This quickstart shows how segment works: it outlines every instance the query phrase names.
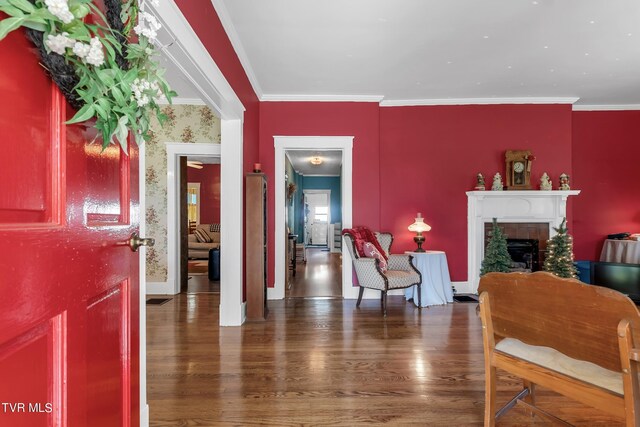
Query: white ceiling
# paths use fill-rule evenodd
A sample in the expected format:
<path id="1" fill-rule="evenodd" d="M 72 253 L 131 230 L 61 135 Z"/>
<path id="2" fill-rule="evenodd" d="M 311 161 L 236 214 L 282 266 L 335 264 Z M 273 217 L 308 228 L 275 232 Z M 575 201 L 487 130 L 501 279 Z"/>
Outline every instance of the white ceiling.
<path id="1" fill-rule="evenodd" d="M 287 150 L 286 154 L 291 162 L 294 169 L 299 173 L 306 175 L 326 176 L 337 175 L 341 175 L 342 151 L 296 150 Z M 319 156 L 323 161 L 323 163 L 319 165 L 314 165 L 310 163 L 311 157 Z"/>
<path id="2" fill-rule="evenodd" d="M 580 97 L 578 104 L 640 104 L 640 1 L 636 0 L 361 0 L 214 0 L 214 4 L 257 92 L 264 100 L 310 98 L 319 95 L 340 99 L 368 95 L 384 97 L 385 102 L 403 100 L 434 100 L 438 103 L 455 103 L 454 99 L 471 98 L 485 99 L 538 97 L 567 98 Z"/>

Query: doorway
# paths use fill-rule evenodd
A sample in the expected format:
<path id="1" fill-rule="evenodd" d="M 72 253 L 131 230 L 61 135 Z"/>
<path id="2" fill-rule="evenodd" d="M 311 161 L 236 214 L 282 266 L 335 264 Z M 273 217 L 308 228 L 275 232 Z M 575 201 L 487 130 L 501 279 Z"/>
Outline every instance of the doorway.
<path id="1" fill-rule="evenodd" d="M 286 248 L 287 272 L 285 297 L 290 298 L 342 298 L 341 254 L 330 251 L 334 230 L 341 230 L 342 205 L 341 194 L 342 150 L 300 150 L 285 150 L 285 173 L 287 196 L 285 219 L 288 235 L 288 244 Z"/>
<path id="2" fill-rule="evenodd" d="M 304 192 L 300 191 L 303 187 L 299 181 L 291 182 L 291 172 L 287 165 L 293 157 L 303 157 L 308 164 L 315 157 L 322 157 L 331 152 L 335 153 L 339 168 L 338 172 L 330 173 L 317 172 L 303 173 L 304 178 L 325 175 L 334 175 L 341 197 L 340 215 L 341 219 L 338 230 L 352 225 L 352 158 L 353 136 L 313 136 L 307 137 L 275 136 L 275 176 L 285 181 L 285 185 L 275 185 L 275 206 L 280 207 L 289 206 L 288 190 L 292 187 L 288 184 L 294 183 L 296 191 L 293 196 L 293 202 L 304 206 Z M 268 299 L 284 299 L 287 295 L 287 279 L 291 274 L 289 257 L 287 227 L 291 228 L 292 221 L 289 208 L 275 210 L 275 280 L 274 287 L 268 289 Z M 357 298 L 357 289 L 352 287 L 351 274 L 351 260 L 349 254 L 338 252 L 336 263 L 339 267 L 337 275 L 332 281 L 341 291 L 337 294 L 344 298 Z M 328 229 L 322 250 L 325 256 L 333 255 L 328 249 L 332 241 L 331 222 L 336 222 L 331 210 L 332 202 L 328 202 L 326 214 L 319 211 L 317 215 L 327 215 L 326 224 Z M 300 225 L 292 229 L 297 236 L 297 243 L 305 243 L 304 228 L 304 217 L 295 217 Z M 311 247 L 306 249 L 307 265 L 310 259 Z M 315 272 L 319 274 L 324 270 L 320 268 Z M 317 187 L 311 189 L 320 190 L 327 188 Z M 322 263 L 326 266 L 328 261 L 323 259 Z M 307 212 L 299 208 L 298 212 Z M 325 220 L 322 216 L 318 220 Z"/>
<path id="3" fill-rule="evenodd" d="M 303 189 L 304 197 L 304 243 L 305 247 L 328 247 L 329 241 L 329 226 L 332 222 L 331 217 L 330 203 L 331 199 L 331 190 L 311 190 Z"/>
<path id="4" fill-rule="evenodd" d="M 211 293 L 220 293 L 220 214 L 221 210 L 220 197 L 220 158 L 213 156 L 186 156 L 186 174 L 181 171 L 181 191 L 180 203 L 186 205 L 180 210 L 181 216 L 180 220 L 181 226 L 180 234 L 181 250 L 181 269 L 186 270 L 181 287 L 181 291 L 188 294 Z M 181 162 L 181 167 L 185 164 Z"/>

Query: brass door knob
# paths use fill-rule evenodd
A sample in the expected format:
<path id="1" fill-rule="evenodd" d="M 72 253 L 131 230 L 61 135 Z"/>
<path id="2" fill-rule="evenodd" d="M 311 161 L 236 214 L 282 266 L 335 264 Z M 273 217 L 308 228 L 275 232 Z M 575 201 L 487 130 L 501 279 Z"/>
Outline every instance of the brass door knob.
<path id="1" fill-rule="evenodd" d="M 135 231 L 131 236 L 129 240 L 129 246 L 133 252 L 137 252 L 140 246 L 145 246 L 150 247 L 155 245 L 155 239 L 151 238 L 140 238 L 138 234 Z"/>

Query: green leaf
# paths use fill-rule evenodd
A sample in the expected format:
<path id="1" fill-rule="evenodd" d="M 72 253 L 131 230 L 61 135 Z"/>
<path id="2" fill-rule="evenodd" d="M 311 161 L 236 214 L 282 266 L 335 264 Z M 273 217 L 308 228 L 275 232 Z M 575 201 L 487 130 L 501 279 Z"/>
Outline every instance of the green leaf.
<path id="1" fill-rule="evenodd" d="M 101 118 L 105 120 L 107 120 L 109 116 L 108 111 L 106 110 L 101 106 L 97 104 L 94 104 L 94 107 L 97 113 L 99 118 Z"/>
<path id="2" fill-rule="evenodd" d="M 67 121 L 66 124 L 72 124 L 87 121 L 95 115 L 95 110 L 93 105 L 86 104 L 82 107 L 74 116 L 71 120 Z"/>
<path id="3" fill-rule="evenodd" d="M 79 4 L 70 7 L 70 11 L 74 16 L 75 18 L 80 19 L 84 18 L 90 11 L 90 9 L 87 5 Z"/>
<path id="4" fill-rule="evenodd" d="M 33 4 L 26 0 L 8 0 L 11 4 L 20 9 L 24 11 L 29 13 L 33 13 L 35 10 L 35 8 Z"/>
<path id="5" fill-rule="evenodd" d="M 123 116 L 118 120 L 118 124 L 115 132 L 115 136 L 123 150 L 126 154 L 128 151 L 127 147 L 128 145 L 127 137 L 129 132 L 127 126 L 128 120 L 128 116 Z"/>
<path id="6" fill-rule="evenodd" d="M 8 4 L 9 3 L 5 4 L 0 3 L 0 10 L 10 16 L 19 17 L 20 17 L 24 16 L 24 12 L 21 10 Z"/>
<path id="7" fill-rule="evenodd" d="M 111 92 L 114 98 L 118 104 L 122 105 L 126 103 L 125 100 L 124 96 L 121 91 L 116 85 L 111 88 Z"/>
<path id="8" fill-rule="evenodd" d="M 47 29 L 47 25 L 43 23 L 33 21 L 29 20 L 26 20 L 23 24 L 23 26 L 37 31 L 45 32 Z"/>
<path id="9" fill-rule="evenodd" d="M 113 73 L 109 72 L 112 70 L 106 69 L 96 69 L 96 74 L 100 81 L 106 86 L 112 86 L 116 83 L 113 77 Z"/>
<path id="10" fill-rule="evenodd" d="M 0 40 L 4 39 L 10 32 L 20 27 L 24 21 L 24 17 L 11 17 L 0 21 Z"/>
<path id="11" fill-rule="evenodd" d="M 112 60 L 115 60 L 116 56 L 116 53 L 114 49 L 113 51 L 113 45 L 112 47 L 110 43 L 102 43 L 102 44 L 106 50 L 107 48 L 107 53 Z"/>

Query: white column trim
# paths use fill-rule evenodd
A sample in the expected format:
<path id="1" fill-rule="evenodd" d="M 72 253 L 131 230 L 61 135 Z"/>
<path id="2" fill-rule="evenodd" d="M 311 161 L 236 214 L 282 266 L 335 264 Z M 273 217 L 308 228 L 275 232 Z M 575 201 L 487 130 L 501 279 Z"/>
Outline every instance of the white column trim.
<path id="1" fill-rule="evenodd" d="M 342 218 L 343 228 L 352 228 L 352 164 L 353 136 L 274 136 L 275 158 L 275 167 L 274 182 L 269 185 L 274 185 L 275 197 L 275 213 L 274 217 L 275 223 L 275 280 L 274 287 L 268 289 L 268 299 L 283 299 L 285 295 L 285 276 L 287 272 L 285 268 L 285 252 L 286 246 L 284 218 L 285 218 L 286 201 L 284 181 L 285 171 L 285 150 L 340 150 L 342 154 Z M 352 287 L 351 272 L 352 265 L 349 253 L 346 249 L 342 252 L 343 298 L 357 298 L 357 288 Z"/>
<path id="2" fill-rule="evenodd" d="M 243 251 L 244 245 L 243 202 L 243 124 L 241 120 L 222 120 L 221 127 L 222 143 L 221 182 L 221 267 L 220 326 L 240 326 L 245 320 L 243 305 Z"/>

